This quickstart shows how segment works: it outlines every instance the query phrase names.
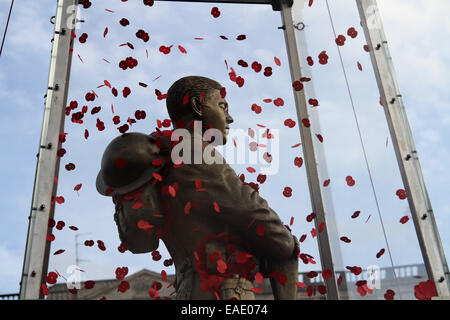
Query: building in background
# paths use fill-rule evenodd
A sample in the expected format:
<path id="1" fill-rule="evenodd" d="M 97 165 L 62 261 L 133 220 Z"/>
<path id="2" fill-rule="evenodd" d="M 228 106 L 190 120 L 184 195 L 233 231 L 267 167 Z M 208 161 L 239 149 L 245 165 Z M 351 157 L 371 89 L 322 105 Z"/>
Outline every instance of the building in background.
<path id="1" fill-rule="evenodd" d="M 49 295 L 45 298 L 48 300 L 97 300 L 101 299 L 116 300 L 146 300 L 151 299 L 148 290 L 157 282 L 161 284 L 158 294 L 161 299 L 176 299 L 173 283 L 175 279 L 175 275 L 168 275 L 166 283 L 161 281 L 161 274 L 143 268 L 142 270 L 130 275 L 124 279 L 130 284 L 130 288 L 123 293 L 117 290 L 121 280 L 116 279 L 102 280 L 96 280 L 93 289 L 84 289 L 85 282 L 81 282 L 80 287 L 76 294 L 72 294 L 68 289 L 66 283 L 60 283 L 49 287 Z M 342 300 L 359 300 L 363 299 L 376 300 L 385 300 L 384 295 L 389 288 L 396 293 L 394 299 L 410 300 L 415 299 L 414 292 L 414 286 L 420 282 L 428 279 L 424 264 L 409 265 L 399 266 L 395 268 L 395 273 L 397 277 L 397 281 L 395 281 L 393 271 L 391 267 L 379 268 L 380 282 L 380 289 L 374 289 L 373 293 L 362 296 L 358 293 L 356 283 L 359 281 L 368 279 L 367 269 L 356 276 L 349 271 L 339 272 L 343 279 L 342 283 L 339 287 L 340 291 L 340 296 Z M 323 279 L 320 273 L 315 278 L 308 278 L 312 275 L 308 273 L 299 273 L 299 282 L 303 283 L 298 289 L 298 300 L 324 299 L 317 290 L 319 286 L 324 284 Z M 262 288 L 264 292 L 256 294 L 256 299 L 261 300 L 273 300 L 269 280 L 265 279 L 262 285 L 255 285 Z M 6 294 L 0 296 L 0 300 L 14 300 L 18 299 L 18 294 Z M 307 290 L 308 286 L 316 287 L 316 292 L 314 296 L 308 296 Z"/>

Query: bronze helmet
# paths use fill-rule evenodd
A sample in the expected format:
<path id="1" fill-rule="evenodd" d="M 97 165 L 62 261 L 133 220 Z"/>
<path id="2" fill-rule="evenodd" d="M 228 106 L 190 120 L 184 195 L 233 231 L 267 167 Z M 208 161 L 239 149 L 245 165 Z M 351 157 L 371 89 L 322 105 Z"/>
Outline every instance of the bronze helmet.
<path id="1" fill-rule="evenodd" d="M 96 183 L 97 191 L 101 194 L 107 196 L 123 195 L 132 191 L 140 187 L 152 179 L 154 173 L 164 166 L 169 159 L 170 140 L 165 136 L 157 134 L 148 135 L 141 133 L 128 133 L 119 136 L 112 140 L 106 148 L 101 161 L 101 169 L 97 177 Z M 157 158 L 162 160 L 158 160 L 152 164 Z"/>

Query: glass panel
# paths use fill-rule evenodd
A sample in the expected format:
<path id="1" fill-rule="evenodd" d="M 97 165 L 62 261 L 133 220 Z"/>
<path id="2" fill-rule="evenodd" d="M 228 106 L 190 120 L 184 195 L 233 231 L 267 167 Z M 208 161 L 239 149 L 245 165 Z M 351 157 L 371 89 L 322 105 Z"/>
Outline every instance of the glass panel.
<path id="1" fill-rule="evenodd" d="M 246 182 L 258 183 L 260 194 L 299 238 L 306 235 L 301 244 L 301 252 L 312 257 L 306 265 L 300 260 L 299 299 L 323 299 L 320 259 L 313 222 L 308 222 L 312 210 L 305 168 L 300 159 L 304 157 L 300 137 L 285 42 L 279 13 L 267 5 L 219 4 L 220 16 L 215 18 L 211 12 L 212 4 L 155 2 L 154 6 L 145 6 L 141 3 L 96 3 L 86 10 L 82 9 L 81 17 L 85 22 L 78 28 L 68 100 L 79 102 L 66 119 L 66 142 L 62 145 L 66 152 L 62 158 L 58 190 L 57 206 L 55 220 L 66 222 L 63 231 L 54 230 L 56 238 L 52 245 L 49 271 L 59 271 L 61 283 L 79 273 L 82 281 L 96 280 L 96 291 L 81 289 L 77 295 L 69 295 L 64 285 L 52 289 L 63 298 L 98 299 L 102 297 L 148 299 L 153 280 L 164 283 L 159 295 L 173 298 L 173 265 L 167 266 L 170 255 L 162 242 L 159 249 L 160 255 L 121 253 L 118 249 L 120 242 L 113 216 L 114 208 L 110 197 L 101 197 L 96 190 L 95 183 L 102 155 L 109 142 L 120 134 L 118 128 L 127 124 L 130 132 L 152 133 L 162 121 L 161 130 L 166 128 L 168 116 L 165 99 L 161 97 L 177 79 L 190 75 L 202 75 L 218 81 L 226 88 L 229 111 L 234 119 L 227 146 L 218 148 L 238 175 L 244 174 Z M 296 31 L 303 72 L 313 80 L 305 84 L 307 99 L 318 99 L 318 107 L 309 106 L 321 183 L 330 178 L 330 184 L 323 189 L 335 265 L 344 279 L 340 287 L 342 297 L 350 299 L 384 299 L 388 289 L 395 291 L 395 299 L 411 299 L 414 295 L 414 285 L 427 279 L 412 221 L 400 223 L 401 218 L 410 215 L 406 200 L 400 200 L 395 192 L 403 187 L 382 108 L 378 103 L 379 97 L 368 54 L 362 49 L 365 42 L 354 3 L 333 3 L 331 8 L 337 32 L 345 35 L 349 27 L 354 27 L 359 35 L 354 39 L 348 37 L 341 49 L 371 173 L 367 169 L 325 2 L 315 2 L 313 6 L 304 10 L 305 31 Z M 371 267 L 382 278 L 372 292 L 357 291 L 356 281 L 368 279 L 366 272 Z M 131 289 L 123 293 L 117 291 L 116 269 L 127 266 Z M 131 56 L 139 62 L 134 70 L 119 68 L 119 62 Z M 231 68 L 246 81 L 242 87 L 230 80 Z M 267 280 L 264 285 L 253 284 L 264 289 L 258 298 L 272 298 Z M 300 22 L 299 14 L 302 1 L 295 1 L 293 9 L 294 23 Z M 330 59 L 326 65 L 319 64 L 318 56 L 325 49 Z M 133 273 L 145 277 L 140 287 L 133 281 Z M 263 171 L 268 175 L 265 183 L 256 177 Z M 372 188 L 372 181 L 375 188 L 382 221 L 380 217 Z M 146 119 L 138 119 L 137 110 L 146 111 Z M 82 116 L 85 104 L 88 110 L 78 124 L 75 114 Z M 315 66 L 309 67 L 305 59 L 310 54 Z M 251 69 L 255 61 L 263 68 L 260 72 Z M 145 30 L 141 40 L 135 37 L 139 28 Z M 88 92 L 95 96 L 95 101 L 85 101 Z M 162 281 L 161 271 L 169 275 L 167 282 Z M 65 169 L 70 162 L 76 165 L 74 170 Z M 194 236 L 197 228 L 185 229 Z M 115 115 L 120 117 L 120 123 L 113 124 Z M 118 90 L 117 98 L 112 93 L 112 86 Z M 64 253 L 53 255 L 59 249 L 65 249 Z M 351 242 L 343 242 L 340 237 L 347 237 Z M 123 90 L 127 87 L 132 92 L 128 95 Z M 240 58 L 249 64 L 244 68 Z M 357 62 L 361 63 L 362 71 L 358 70 Z M 70 230 L 68 226 L 75 226 L 78 230 Z M 150 40 L 145 43 L 146 31 Z"/>

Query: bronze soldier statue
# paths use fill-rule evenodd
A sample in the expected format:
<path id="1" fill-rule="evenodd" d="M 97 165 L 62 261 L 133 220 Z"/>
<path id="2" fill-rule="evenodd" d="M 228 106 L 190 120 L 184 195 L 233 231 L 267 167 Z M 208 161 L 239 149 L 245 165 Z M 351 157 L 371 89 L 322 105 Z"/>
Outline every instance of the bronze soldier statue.
<path id="1" fill-rule="evenodd" d="M 170 254 L 176 268 L 176 298 L 192 300 L 223 299 L 254 300 L 255 275 L 269 277 L 275 299 L 296 299 L 296 284 L 298 277 L 298 263 L 299 245 L 297 240 L 267 203 L 251 185 L 242 182 L 235 172 L 212 146 L 226 143 L 229 126 L 234 120 L 229 114 L 224 90 L 218 82 L 202 76 L 189 76 L 177 80 L 167 92 L 167 109 L 175 130 L 158 131 L 148 135 L 137 133 L 124 134 L 114 139 L 105 150 L 97 180 L 97 190 L 102 194 L 112 197 L 116 207 L 115 217 L 121 241 L 134 253 L 143 253 L 156 250 L 161 238 Z M 208 129 L 214 129 L 217 134 L 211 139 L 205 138 Z M 178 132 L 188 133 L 180 141 Z M 174 152 L 176 147 L 182 152 Z"/>

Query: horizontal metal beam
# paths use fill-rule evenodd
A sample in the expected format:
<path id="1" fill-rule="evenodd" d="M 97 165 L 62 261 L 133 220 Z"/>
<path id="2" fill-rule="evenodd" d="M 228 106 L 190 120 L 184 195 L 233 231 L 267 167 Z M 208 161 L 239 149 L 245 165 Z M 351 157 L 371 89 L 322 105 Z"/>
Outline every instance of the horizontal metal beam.
<path id="1" fill-rule="evenodd" d="M 159 1 L 181 2 L 188 2 L 209 3 L 214 3 L 247 4 L 267 4 L 265 5 L 271 4 L 274 11 L 280 11 L 281 9 L 281 3 L 285 1 L 290 8 L 293 4 L 293 0 L 156 0 Z"/>

